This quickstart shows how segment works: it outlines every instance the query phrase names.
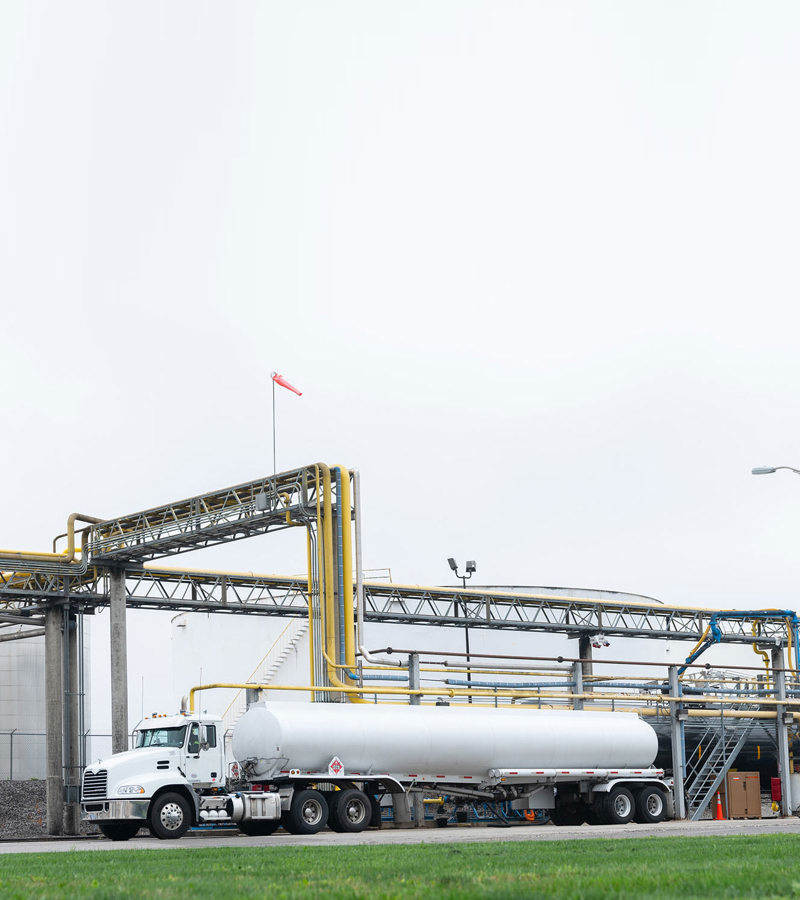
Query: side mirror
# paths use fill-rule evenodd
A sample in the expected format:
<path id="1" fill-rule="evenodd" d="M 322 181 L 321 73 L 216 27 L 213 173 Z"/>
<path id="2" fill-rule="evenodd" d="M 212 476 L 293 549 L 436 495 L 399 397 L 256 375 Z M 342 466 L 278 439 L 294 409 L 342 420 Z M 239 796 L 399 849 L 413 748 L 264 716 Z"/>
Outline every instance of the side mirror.
<path id="1" fill-rule="evenodd" d="M 201 724 L 199 727 L 199 735 L 200 749 L 204 751 L 209 749 L 209 744 L 208 740 L 207 727 Z"/>

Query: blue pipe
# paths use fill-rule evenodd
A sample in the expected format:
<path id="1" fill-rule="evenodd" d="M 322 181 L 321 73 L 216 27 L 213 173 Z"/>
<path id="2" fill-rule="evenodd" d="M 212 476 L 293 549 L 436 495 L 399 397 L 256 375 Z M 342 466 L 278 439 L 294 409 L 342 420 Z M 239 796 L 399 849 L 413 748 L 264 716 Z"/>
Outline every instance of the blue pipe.
<path id="1" fill-rule="evenodd" d="M 757 620 L 788 619 L 793 638 L 795 654 L 795 664 L 798 665 L 798 651 L 800 651 L 800 619 L 795 611 L 789 610 L 776 610 L 772 611 L 756 610 L 746 610 L 742 611 L 722 611 L 712 614 L 709 620 L 709 628 L 710 634 L 700 646 L 686 659 L 684 664 L 678 671 L 679 675 L 683 674 L 688 666 L 692 663 L 713 644 L 722 642 L 723 635 L 718 623 L 723 619 L 752 619 Z"/>

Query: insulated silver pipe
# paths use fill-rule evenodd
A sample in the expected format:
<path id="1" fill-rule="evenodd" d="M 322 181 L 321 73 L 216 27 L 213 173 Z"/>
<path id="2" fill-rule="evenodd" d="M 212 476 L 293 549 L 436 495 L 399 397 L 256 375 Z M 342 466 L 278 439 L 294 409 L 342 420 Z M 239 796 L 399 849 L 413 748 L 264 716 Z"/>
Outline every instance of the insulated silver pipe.
<path id="1" fill-rule="evenodd" d="M 359 470 L 352 470 L 353 478 L 355 518 L 355 551 L 356 573 L 356 602 L 357 624 L 357 642 L 359 654 L 370 664 L 397 667 L 404 667 L 403 661 L 373 657 L 364 645 L 364 596 L 361 535 L 361 506 L 360 499 L 361 495 L 360 474 Z"/>

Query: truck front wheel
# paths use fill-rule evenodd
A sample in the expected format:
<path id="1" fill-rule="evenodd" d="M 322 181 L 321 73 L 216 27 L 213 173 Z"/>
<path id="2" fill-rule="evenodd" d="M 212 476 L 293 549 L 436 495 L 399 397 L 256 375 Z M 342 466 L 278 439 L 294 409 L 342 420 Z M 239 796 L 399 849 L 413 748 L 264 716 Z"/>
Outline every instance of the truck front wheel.
<path id="1" fill-rule="evenodd" d="M 101 833 L 107 838 L 113 841 L 126 841 L 133 837 L 140 829 L 142 823 L 123 821 L 109 821 L 98 823 Z"/>
<path id="2" fill-rule="evenodd" d="M 282 815 L 281 823 L 288 832 L 301 835 L 315 834 L 325 827 L 328 820 L 328 805 L 321 792 L 311 789 L 306 789 L 295 792 L 289 810 Z"/>
<path id="3" fill-rule="evenodd" d="M 188 802 L 184 796 L 178 793 L 171 792 L 162 794 L 151 803 L 148 824 L 152 835 L 160 839 L 176 839 L 182 837 L 191 825 L 191 813 Z"/>

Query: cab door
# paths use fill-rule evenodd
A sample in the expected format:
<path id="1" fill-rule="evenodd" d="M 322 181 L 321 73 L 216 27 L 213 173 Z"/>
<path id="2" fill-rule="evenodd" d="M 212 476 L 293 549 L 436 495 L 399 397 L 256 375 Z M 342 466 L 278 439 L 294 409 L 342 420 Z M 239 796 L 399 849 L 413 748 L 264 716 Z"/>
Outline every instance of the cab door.
<path id="1" fill-rule="evenodd" d="M 214 724 L 201 726 L 199 722 L 192 722 L 187 730 L 187 736 L 185 748 L 186 774 L 188 780 L 200 786 L 217 786 L 224 783 L 225 774 L 223 770 L 220 737 Z"/>

